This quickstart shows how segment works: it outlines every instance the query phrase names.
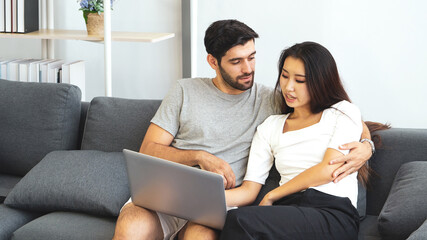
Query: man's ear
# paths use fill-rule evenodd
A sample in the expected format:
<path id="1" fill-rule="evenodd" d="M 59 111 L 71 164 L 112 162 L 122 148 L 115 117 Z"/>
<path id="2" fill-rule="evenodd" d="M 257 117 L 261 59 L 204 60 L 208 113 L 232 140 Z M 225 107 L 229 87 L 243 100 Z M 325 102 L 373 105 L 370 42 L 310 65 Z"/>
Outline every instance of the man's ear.
<path id="1" fill-rule="evenodd" d="M 207 60 L 208 64 L 212 67 L 211 68 L 215 70 L 215 71 L 218 70 L 218 62 L 217 60 L 213 55 L 209 54 L 207 56 Z"/>

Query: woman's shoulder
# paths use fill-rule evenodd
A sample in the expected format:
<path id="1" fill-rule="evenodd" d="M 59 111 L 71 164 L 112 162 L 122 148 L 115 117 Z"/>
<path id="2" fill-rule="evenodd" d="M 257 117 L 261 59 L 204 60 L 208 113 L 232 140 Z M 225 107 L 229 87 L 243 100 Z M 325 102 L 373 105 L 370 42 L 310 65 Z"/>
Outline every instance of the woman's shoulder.
<path id="1" fill-rule="evenodd" d="M 359 109 L 356 105 L 345 100 L 343 100 L 333 105 L 325 111 L 327 111 L 332 114 L 329 115 L 342 116 L 346 116 L 354 121 L 361 121 L 361 113 Z"/>
<path id="2" fill-rule="evenodd" d="M 276 115 L 271 115 L 261 124 L 270 124 L 276 122 L 282 121 L 282 120 L 286 119 L 289 114 L 274 114 Z"/>
<path id="3" fill-rule="evenodd" d="M 281 114 L 279 115 L 272 115 L 268 117 L 264 121 L 264 122 L 259 125 L 257 129 L 259 130 L 257 131 L 266 131 L 274 129 L 278 126 L 280 126 L 287 117 L 290 114 Z"/>

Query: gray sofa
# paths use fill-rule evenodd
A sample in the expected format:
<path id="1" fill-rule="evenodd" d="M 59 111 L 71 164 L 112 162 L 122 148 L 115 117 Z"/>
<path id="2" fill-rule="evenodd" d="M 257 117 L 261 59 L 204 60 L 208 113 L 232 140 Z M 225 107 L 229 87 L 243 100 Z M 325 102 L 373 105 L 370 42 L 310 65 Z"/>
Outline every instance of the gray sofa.
<path id="1" fill-rule="evenodd" d="M 150 121 L 160 104 L 161 100 L 137 100 L 102 97 L 94 98 L 90 103 L 80 102 L 80 92 L 77 87 L 65 84 L 46 84 L 15 82 L 0 80 L 0 240 L 5 239 L 111 239 L 114 233 L 114 226 L 121 207 L 130 198 L 124 159 L 121 152 L 123 148 L 138 151 Z M 375 171 L 366 194 L 366 202 L 359 201 L 361 214 L 366 207 L 366 215 L 361 222 L 359 239 L 423 239 L 427 234 L 426 212 L 425 195 L 427 183 L 423 184 L 427 170 L 427 129 L 391 129 L 377 133 L 382 137 L 383 145 L 369 162 Z M 277 185 L 278 179 L 277 171 L 273 169 L 258 199 L 269 189 Z"/>

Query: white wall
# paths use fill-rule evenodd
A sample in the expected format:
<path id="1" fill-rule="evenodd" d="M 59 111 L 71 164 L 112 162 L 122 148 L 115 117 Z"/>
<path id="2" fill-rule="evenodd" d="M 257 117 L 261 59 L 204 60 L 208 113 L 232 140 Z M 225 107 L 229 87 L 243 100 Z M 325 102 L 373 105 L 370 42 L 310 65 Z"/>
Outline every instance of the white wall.
<path id="1" fill-rule="evenodd" d="M 248 0 L 222 0 L 210 1 L 198 0 L 198 59 L 197 76 L 213 76 L 213 72 L 207 64 L 201 64 L 206 60 L 203 42 L 204 30 L 215 20 L 232 18 L 243 21 L 259 33 L 260 38 L 256 40 L 257 58 L 256 81 L 273 87 L 277 78 L 277 61 L 281 50 L 294 44 L 305 41 L 315 41 L 327 47 L 335 58 L 343 81 L 352 101 L 360 107 L 365 120 L 391 123 L 393 127 L 427 128 L 427 60 L 427 6 L 427 2 L 419 0 L 418 1 L 362 0 L 357 1 L 325 0 L 310 1 L 306 0 L 268 0 L 264 1 Z"/>
<path id="2" fill-rule="evenodd" d="M 181 2 L 174 0 L 116 0 L 112 14 L 112 31 L 146 32 L 168 32 L 175 33 L 175 37 L 158 43 L 118 42 L 112 42 L 112 67 L 113 97 L 160 99 L 164 97 L 173 81 L 182 77 L 181 54 Z M 86 100 L 90 100 L 94 97 L 104 95 L 104 45 L 100 43 L 70 40 L 56 40 L 55 45 L 55 58 L 74 60 L 86 60 Z M 54 5 L 55 13 L 55 28 L 63 29 L 86 30 L 84 20 L 77 1 L 55 1 Z M 41 40 L 5 39 L 0 39 L 0 58 L 41 58 Z"/>
<path id="3" fill-rule="evenodd" d="M 390 123 L 395 127 L 427 128 L 427 94 L 423 94 L 427 88 L 427 13 L 427 2 L 420 0 L 407 1 L 385 0 L 370 1 L 322 0 L 313 1 L 303 0 L 268 0 L 264 1 L 250 0 L 198 0 L 197 27 L 197 76 L 213 76 L 213 72 L 206 63 L 206 55 L 203 44 L 203 35 L 210 23 L 219 19 L 234 18 L 245 22 L 261 35 L 256 41 L 257 53 L 256 81 L 270 86 L 274 85 L 277 75 L 276 66 L 280 50 L 296 43 L 309 40 L 319 42 L 329 49 L 336 59 L 340 73 L 350 97 L 361 109 L 365 119 Z M 181 22 L 181 0 L 117 0 L 112 13 L 112 31 L 172 32 L 176 34 L 175 38 L 157 43 L 112 42 L 112 64 L 113 96 L 131 98 L 147 98 L 158 99 L 163 98 L 172 83 L 182 77 Z M 57 58 L 86 60 L 87 74 L 86 92 L 88 100 L 96 96 L 104 96 L 104 81 L 103 44 L 69 40 L 58 40 L 55 44 Z M 55 1 L 55 27 L 70 29 L 85 29 L 82 14 L 77 3 L 73 1 Z M 40 40 L 0 39 L 0 57 L 40 57 Z"/>

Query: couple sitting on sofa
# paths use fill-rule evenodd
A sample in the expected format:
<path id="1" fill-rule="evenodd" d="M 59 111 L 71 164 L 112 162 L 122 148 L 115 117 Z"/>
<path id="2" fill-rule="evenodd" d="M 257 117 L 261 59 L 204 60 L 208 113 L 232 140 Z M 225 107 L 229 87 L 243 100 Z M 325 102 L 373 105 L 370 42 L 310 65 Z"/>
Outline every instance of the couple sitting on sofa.
<path id="1" fill-rule="evenodd" d="M 259 204 L 267 207 L 253 206 L 230 210 L 220 239 L 310 239 L 314 237 L 326 239 L 358 239 L 359 216 L 357 210 L 357 177 L 365 183 L 368 171 L 365 162 L 370 158 L 373 148 L 368 129 L 361 119 L 360 111 L 351 103 L 341 83 L 333 56 L 323 46 L 312 42 L 297 44 L 283 51 L 279 61 L 279 76 L 274 90 L 254 83 L 255 53 L 254 39 L 259 36 L 250 27 L 236 20 L 215 21 L 207 30 L 204 41 L 208 56 L 208 63 L 217 72 L 214 79 L 203 78 L 180 80 L 168 93 L 152 121 L 143 141 L 140 151 L 147 154 L 218 173 L 223 175 L 227 206 L 246 206 L 254 201 L 266 179 L 274 160 L 281 177 L 280 186 L 267 193 Z M 177 237 L 181 239 L 217 239 L 220 233 L 215 230 L 171 216 L 145 209 L 128 202 L 122 209 L 116 225 L 115 239 L 134 239 L 138 236 L 142 239 L 167 239 Z"/>

